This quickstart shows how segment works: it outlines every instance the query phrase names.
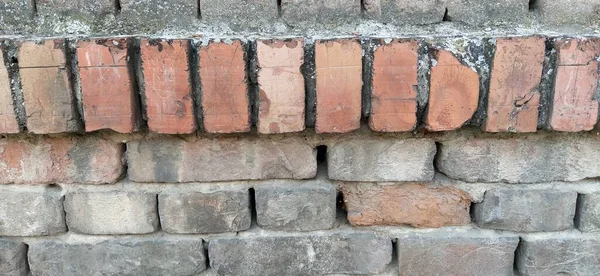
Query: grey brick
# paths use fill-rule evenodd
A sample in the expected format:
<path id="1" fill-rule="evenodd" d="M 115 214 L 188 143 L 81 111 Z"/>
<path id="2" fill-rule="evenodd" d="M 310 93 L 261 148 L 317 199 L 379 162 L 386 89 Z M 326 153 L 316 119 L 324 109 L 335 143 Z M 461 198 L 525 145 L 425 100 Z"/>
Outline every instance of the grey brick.
<path id="1" fill-rule="evenodd" d="M 274 23 L 278 17 L 278 12 L 277 1 L 267 0 L 254 0 L 250 1 L 228 0 L 221 0 L 217 1 L 211 0 L 200 0 L 200 9 L 202 20 L 211 23 L 223 23 L 227 24 L 235 29 L 254 29 Z"/>
<path id="2" fill-rule="evenodd" d="M 157 201 L 156 194 L 125 192 L 77 192 L 73 193 L 68 193 L 65 198 L 66 221 L 70 231 L 86 234 L 98 234 L 102 235 L 117 234 L 138 234 L 151 233 L 158 230 L 158 224 Z"/>
<path id="3" fill-rule="evenodd" d="M 198 0 L 120 0 L 121 8 L 121 12 L 117 18 L 120 23 L 119 27 L 132 32 L 137 32 L 154 33 L 166 30 L 185 29 L 191 29 L 197 25 L 198 9 Z"/>
<path id="4" fill-rule="evenodd" d="M 416 25 L 437 23 L 442 21 L 445 13 L 445 7 L 441 0 L 423 0 L 419 1 L 407 0 L 363 0 L 366 15 L 372 18 L 376 18 L 385 23 L 408 24 Z"/>
<path id="5" fill-rule="evenodd" d="M 321 24 L 334 26 L 338 26 L 347 23 L 353 22 L 359 19 L 361 15 L 361 0 L 330 0 L 326 1 L 316 0 L 281 0 L 281 9 L 282 17 L 285 23 L 295 27 L 299 26 L 315 24 Z"/>
<path id="6" fill-rule="evenodd" d="M 525 235 L 521 236 L 521 242 L 517 251 L 516 260 L 516 266 L 517 270 L 520 275 L 534 276 L 538 275 L 542 276 L 551 275 L 597 275 L 600 270 L 600 239 L 598 235 L 582 234 L 575 232 L 569 233 L 549 233 Z"/>
<path id="7" fill-rule="evenodd" d="M 436 152 L 436 147 L 434 141 L 427 139 L 414 139 L 373 138 L 369 139 L 355 139 L 339 142 L 329 147 L 327 156 L 329 177 L 334 180 L 351 181 L 432 181 L 434 174 L 433 159 Z"/>
<path id="8" fill-rule="evenodd" d="M 325 179 L 320 179 L 311 181 L 301 181 L 281 180 L 269 181 L 265 184 L 260 184 L 255 186 L 255 195 L 257 218 L 258 225 L 266 229 L 289 231 L 307 231 L 331 229 L 334 225 L 336 217 L 336 203 L 337 191 L 335 186 Z"/>
<path id="9" fill-rule="evenodd" d="M 335 233 L 324 235 L 265 236 L 255 237 L 239 237 L 214 239 L 209 244 L 210 265 L 218 275 L 236 275 L 240 276 L 253 275 L 318 275 L 339 273 L 344 274 L 372 274 L 381 273 L 391 261 L 392 244 L 389 238 L 365 232 L 350 232 L 346 233 Z"/>
<path id="10" fill-rule="evenodd" d="M 62 15 L 78 17 L 83 16 L 98 16 L 104 14 L 115 13 L 114 5 L 112 0 L 39 0 L 35 2 L 37 10 L 40 15 Z"/>
<path id="11" fill-rule="evenodd" d="M 410 233 L 398 237 L 397 244 L 399 267 L 399 275 L 513 275 L 513 269 L 514 253 L 519 241 L 519 237 L 512 234 L 506 234 L 485 230 L 472 229 L 467 231 L 463 230 L 436 230 L 432 232 L 420 233 Z"/>
<path id="12" fill-rule="evenodd" d="M 480 227 L 485 228 L 523 232 L 534 232 L 557 231 L 565 230 L 573 228 L 573 220 L 575 215 L 577 198 L 577 193 L 573 192 L 553 190 L 527 190 L 521 189 L 507 188 L 505 189 L 494 189 L 486 191 L 483 202 L 475 205 L 474 219 Z"/>
<path id="13" fill-rule="evenodd" d="M 600 191 L 595 193 L 587 194 L 583 194 L 578 197 L 578 203 L 579 207 L 575 223 L 580 231 L 587 232 L 600 232 Z"/>
<path id="14" fill-rule="evenodd" d="M 26 26 L 32 24 L 33 12 L 34 14 L 32 3 L 30 0 L 0 0 L 0 28 L 3 34 L 9 34 L 13 32 L 21 33 L 25 30 Z"/>
<path id="15" fill-rule="evenodd" d="M 559 181 L 576 181 L 600 176 L 600 140 L 586 137 L 560 137 L 552 136 L 542 140 L 521 138 L 501 139 L 461 139 L 442 141 L 441 150 L 437 163 L 438 170 L 451 178 L 471 182 L 498 182 L 521 183 L 533 183 Z"/>
<path id="16" fill-rule="evenodd" d="M 559 1 L 555 0 L 537 0 L 534 9 L 540 13 L 540 21 L 545 24 L 552 25 L 565 25 L 572 24 L 595 25 L 600 24 L 600 0 L 563 0 Z"/>
<path id="17" fill-rule="evenodd" d="M 159 210 L 161 225 L 164 231 L 171 233 L 211 233 L 234 232 L 246 230 L 251 226 L 251 213 L 249 199 L 249 193 L 247 189 L 238 189 L 240 190 L 223 191 L 219 191 L 208 193 L 183 191 L 181 192 L 167 192 L 159 194 Z"/>
<path id="18" fill-rule="evenodd" d="M 15 276 L 28 276 L 27 251 L 27 245 L 21 242 L 12 241 L 8 240 L 0 240 L 0 275 Z"/>
<path id="19" fill-rule="evenodd" d="M 447 8 L 450 21 L 459 21 L 471 25 L 497 25 L 503 23 L 512 23 L 525 22 L 529 15 L 529 0 L 504 0 L 500 1 L 494 0 L 444 0 Z"/>
<path id="20" fill-rule="evenodd" d="M 195 275 L 205 270 L 206 266 L 202 239 L 192 238 L 158 237 L 150 238 L 118 238 L 96 243 L 68 243 L 56 240 L 30 244 L 28 256 L 31 270 L 33 275 L 60 275 L 64 276 L 97 275 Z"/>
<path id="21" fill-rule="evenodd" d="M 66 231 L 65 218 L 63 208 L 63 197 L 58 191 L 34 192 L 25 191 L 23 192 L 15 191 L 11 192 L 7 191 L 0 191 L 0 236 L 41 236 L 57 234 Z"/>

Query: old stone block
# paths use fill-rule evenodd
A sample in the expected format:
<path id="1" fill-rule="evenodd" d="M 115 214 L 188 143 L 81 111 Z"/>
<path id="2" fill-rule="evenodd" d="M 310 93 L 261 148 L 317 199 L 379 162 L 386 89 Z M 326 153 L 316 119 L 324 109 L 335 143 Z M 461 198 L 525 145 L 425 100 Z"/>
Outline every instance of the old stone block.
<path id="1" fill-rule="evenodd" d="M 106 14 L 110 14 L 115 12 L 115 7 L 112 0 L 40 0 L 36 2 L 36 8 L 38 13 L 43 16 L 52 16 L 61 15 L 78 19 L 88 19 L 85 17 L 94 17 Z"/>
<path id="2" fill-rule="evenodd" d="M 226 24 L 232 28 L 240 30 L 257 29 L 272 24 L 278 17 L 278 7 L 276 1 L 264 0 L 239 1 L 235 0 L 221 0 L 217 1 L 211 0 L 200 0 L 200 11 L 202 20 L 212 24 L 217 23 L 222 23 Z"/>
<path id="3" fill-rule="evenodd" d="M 117 18 L 119 22 L 120 27 L 127 30 L 131 30 L 136 33 L 154 33 L 167 30 L 180 29 L 187 29 L 192 28 L 198 25 L 198 1 L 192 0 L 120 0 L 121 11 Z"/>
<path id="4" fill-rule="evenodd" d="M 281 0 L 281 15 L 286 24 L 297 27 L 306 25 L 319 24 L 330 26 L 338 26 L 352 22 L 361 17 L 361 0 L 331 0 L 327 1 L 311 0 Z"/>
<path id="5" fill-rule="evenodd" d="M 21 276 L 25 276 L 29 275 L 27 259 L 27 247 L 26 243 L 7 240 L 0 240 L 0 275 Z"/>
<path id="6" fill-rule="evenodd" d="M 445 11 L 445 6 L 442 2 L 442 0 L 423 0 L 419 1 L 405 0 L 364 0 L 363 5 L 367 16 L 373 18 L 377 18 L 383 22 L 388 23 L 395 23 L 401 25 L 409 24 L 412 25 L 421 25 L 442 22 Z"/>
<path id="7" fill-rule="evenodd" d="M 544 24 L 553 26 L 566 25 L 571 25 L 575 24 L 580 25 L 598 25 L 600 22 L 600 0 L 564 0 L 560 1 L 550 0 L 536 0 L 534 10 L 540 13 L 540 21 Z"/>
<path id="8" fill-rule="evenodd" d="M 9 78 L 8 71 L 4 63 L 4 56 L 2 47 L 0 47 L 0 133 L 18 133 L 20 129 L 15 112 L 13 100 L 11 90 L 11 79 Z"/>
<path id="9" fill-rule="evenodd" d="M 444 0 L 450 21 L 459 21 L 473 26 L 488 25 L 494 25 L 526 22 L 529 16 L 529 0 L 505 0 L 501 1 L 491 0 Z"/>
<path id="10" fill-rule="evenodd" d="M 575 224 L 580 231 L 585 232 L 596 232 L 600 231 L 600 191 L 595 193 L 585 194 L 580 195 L 578 204 L 579 204 L 578 212 L 576 216 Z"/>
<path id="11" fill-rule="evenodd" d="M 67 230 L 65 222 L 63 207 L 63 197 L 58 191 L 36 192 L 6 191 L 4 190 L 0 192 L 0 236 L 42 236 L 58 234 Z"/>
<path id="12" fill-rule="evenodd" d="M 3 32 L 3 34 L 8 34 L 12 32 L 16 32 L 20 33 L 24 31 L 28 30 L 30 24 L 32 24 L 33 20 L 34 13 L 33 4 L 30 0 L 2 0 L 0 3 L 0 28 Z"/>

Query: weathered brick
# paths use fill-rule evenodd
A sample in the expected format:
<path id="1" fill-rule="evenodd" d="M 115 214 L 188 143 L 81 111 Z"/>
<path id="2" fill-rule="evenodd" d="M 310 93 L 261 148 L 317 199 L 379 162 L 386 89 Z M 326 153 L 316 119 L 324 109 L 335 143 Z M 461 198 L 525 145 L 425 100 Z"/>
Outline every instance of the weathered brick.
<path id="1" fill-rule="evenodd" d="M 0 236 L 42 236 L 58 234 L 67 230 L 65 222 L 63 207 L 63 196 L 57 191 L 48 191 L 44 192 L 40 191 L 20 191 L 13 189 L 0 191 Z"/>
<path id="2" fill-rule="evenodd" d="M 575 224 L 580 231 L 585 232 L 596 232 L 600 231 L 600 192 L 594 192 L 596 193 L 584 194 L 580 195 L 578 203 L 579 207 L 575 219 Z"/>
<path id="3" fill-rule="evenodd" d="M 237 138 L 230 137 L 216 139 L 200 138 L 194 142 L 188 142 L 175 138 L 161 138 L 127 142 L 128 174 L 130 180 L 140 182 L 191 182 L 285 178 L 302 179 L 311 178 L 316 175 L 316 151 L 303 140 L 295 138 L 273 139 Z"/>
<path id="4" fill-rule="evenodd" d="M 414 129 L 416 122 L 417 105 L 416 100 L 417 71 L 418 61 L 418 41 L 404 41 L 392 40 L 389 44 L 385 42 L 374 51 L 373 70 L 373 80 L 371 100 L 371 113 L 369 119 L 370 128 L 376 131 L 394 132 L 407 131 Z"/>
<path id="5" fill-rule="evenodd" d="M 301 70 L 304 57 L 303 38 L 294 38 L 285 40 L 259 40 L 257 43 L 257 49 L 259 96 L 257 129 L 259 133 L 269 134 L 274 133 L 281 133 L 296 132 L 304 130 L 305 124 L 305 95 L 304 80 Z"/>
<path id="6" fill-rule="evenodd" d="M 66 219 L 69 230 L 77 233 L 88 234 L 108 235 L 129 234 L 142 234 L 154 232 L 158 230 L 158 223 L 157 202 L 156 195 L 147 193 L 117 192 L 74 192 L 66 194 L 64 205 L 66 215 Z"/>
<path id="7" fill-rule="evenodd" d="M 434 228 L 446 226 L 465 225 L 470 223 L 470 196 L 465 192 L 453 187 L 446 187 L 413 183 L 406 183 L 394 185 L 381 185 L 365 183 L 344 183 L 341 187 L 343 194 L 349 222 L 353 225 L 410 225 L 415 227 Z"/>
<path id="8" fill-rule="evenodd" d="M 69 243 L 56 240 L 41 242 L 31 243 L 28 254 L 30 267 L 33 275 L 109 275 L 196 275 L 206 269 L 206 257 L 204 253 L 203 242 L 200 238 L 172 237 L 165 236 L 163 237 L 137 238 L 117 238 L 95 243 Z"/>
<path id="9" fill-rule="evenodd" d="M 10 85 L 11 81 L 8 74 L 8 71 L 4 63 L 4 56 L 2 47 L 0 47 L 0 114 L 0 133 L 18 133 L 20 130 L 16 117 L 15 110 L 13 106 L 14 104 L 12 97 L 11 89 Z"/>
<path id="10" fill-rule="evenodd" d="M 573 227 L 573 221 L 575 214 L 577 198 L 577 193 L 564 191 L 550 190 L 530 190 L 510 188 L 499 188 L 485 191 L 483 202 L 475 204 L 474 215 L 475 222 L 482 228 L 486 228 L 519 232 L 535 232 L 558 231 L 567 230 Z"/>
<path id="11" fill-rule="evenodd" d="M 360 127 L 361 111 L 362 65 L 362 50 L 359 41 L 355 39 L 338 39 L 340 40 L 320 41 L 316 41 L 315 46 L 316 90 L 316 129 L 317 133 L 341 133 L 353 131 Z"/>
<path id="12" fill-rule="evenodd" d="M 533 9 L 539 13 L 539 20 L 541 23 L 553 26 L 564 25 L 597 25 L 600 20 L 600 0 L 565 0 L 561 1 L 551 0 L 536 0 Z"/>
<path id="13" fill-rule="evenodd" d="M 550 127 L 556 131 L 567 131 L 571 132 L 591 130 L 597 122 L 599 105 L 595 95 L 598 85 L 598 71 L 599 63 L 596 59 L 600 56 L 600 38 L 588 39 L 584 38 L 580 39 L 565 38 L 556 40 L 555 47 L 558 53 L 557 69 L 554 90 L 554 98 L 550 114 Z"/>
<path id="14" fill-rule="evenodd" d="M 281 0 L 281 16 L 285 23 L 292 26 L 301 26 L 305 24 L 311 25 L 315 23 L 332 26 L 337 26 L 352 22 L 361 16 L 361 0 L 331 0 L 327 1 L 311 0 Z"/>
<path id="15" fill-rule="evenodd" d="M 37 184 L 69 183 L 92 184 L 113 183 L 121 176 L 124 166 L 121 159 L 124 147 L 119 143 L 92 137 L 62 137 L 58 138 L 37 137 L 28 139 L 5 138 L 0 140 L 0 183 Z"/>
<path id="16" fill-rule="evenodd" d="M 581 234 L 577 232 L 567 232 L 565 233 L 549 233 L 521 235 L 521 242 L 516 254 L 516 271 L 522 275 L 540 276 L 551 275 L 597 275 L 600 270 L 600 260 L 597 255 L 600 255 L 600 240 L 597 235 L 585 234 Z"/>
<path id="17" fill-rule="evenodd" d="M 27 119 L 27 131 L 38 134 L 69 132 L 80 131 L 81 123 L 75 107 L 75 98 L 73 94 L 66 66 L 64 40 L 44 40 L 41 44 L 31 41 L 22 42 L 19 51 L 19 66 L 22 89 Z"/>
<path id="18" fill-rule="evenodd" d="M 490 0 L 443 0 L 444 4 L 448 11 L 447 15 L 451 21 L 457 21 L 476 26 L 483 25 L 495 25 L 525 22 L 529 15 L 529 0 L 506 0 L 500 1 Z"/>
<path id="19" fill-rule="evenodd" d="M 408 139 L 404 140 L 384 138 L 371 138 L 369 139 L 356 139 L 341 141 L 330 146 L 327 153 L 328 171 L 330 179 L 348 181 L 431 181 L 434 175 L 433 160 L 436 150 L 435 142 L 428 139 Z"/>
<path id="20" fill-rule="evenodd" d="M 324 230 L 331 229 L 334 225 L 336 217 L 336 202 L 337 192 L 336 187 L 329 182 L 325 177 L 310 181 L 274 180 L 254 187 L 255 191 L 255 201 L 257 216 L 257 222 L 260 227 L 266 229 L 288 231 L 305 231 Z"/>
<path id="21" fill-rule="evenodd" d="M 248 132 L 250 129 L 250 123 L 248 91 L 246 80 L 245 51 L 241 41 L 237 40 L 229 42 L 218 42 L 212 41 L 207 45 L 201 46 L 199 50 L 200 66 L 200 77 L 202 85 L 202 105 L 204 125 L 204 130 L 210 133 L 227 133 Z"/>
<path id="22" fill-rule="evenodd" d="M 119 0 L 121 9 L 117 17 L 119 23 L 118 28 L 137 33 L 152 33 L 163 32 L 167 30 L 198 28 L 198 1 L 192 0 Z"/>
<path id="23" fill-rule="evenodd" d="M 129 57 L 127 48 L 129 43 L 127 39 L 100 39 L 89 41 L 78 41 L 77 49 L 83 108 L 85 127 L 87 132 L 103 129 L 111 129 L 123 133 L 130 133 L 138 129 L 140 115 L 132 85 L 133 77 L 129 74 L 128 63 Z"/>
<path id="24" fill-rule="evenodd" d="M 57 15 L 68 16 L 80 19 L 83 17 L 94 17 L 106 14 L 110 14 L 114 13 L 114 3 L 110 0 L 41 0 L 36 2 L 36 9 L 37 13 L 43 16 L 53 16 Z"/>
<path id="25" fill-rule="evenodd" d="M 25 243 L 8 240 L 0 240 L 0 275 L 23 276 L 27 276 L 29 271 L 27 261 L 27 246 Z"/>
<path id="26" fill-rule="evenodd" d="M 218 1 L 204 0 L 199 0 L 202 20 L 213 24 L 217 23 L 226 24 L 234 29 L 239 29 L 243 30 L 260 28 L 273 23 L 278 17 L 278 7 L 276 1 L 266 0 L 239 1 L 235 0 L 222 0 Z"/>
<path id="27" fill-rule="evenodd" d="M 403 0 L 362 0 L 365 10 L 365 14 L 369 17 L 376 18 L 385 23 L 420 25 L 442 22 L 445 11 L 445 6 L 441 4 L 439 0 L 423 0 L 419 1 Z"/>
<path id="28" fill-rule="evenodd" d="M 387 264 L 391 262 L 392 244 L 390 239 L 366 232 L 342 232 L 322 235 L 304 235 L 220 238 L 212 240 L 209 244 L 210 267 L 215 269 L 218 275 L 237 275 L 241 276 L 252 275 L 320 275 L 337 273 L 344 274 L 374 274 L 382 272 Z"/>
<path id="29" fill-rule="evenodd" d="M 444 131 L 458 129 L 472 117 L 478 106 L 479 92 L 479 81 L 478 74 L 472 69 L 460 63 L 458 59 L 452 55 L 449 51 L 443 50 L 438 50 L 434 58 L 434 65 L 431 70 L 430 81 L 429 106 L 426 118 L 426 128 L 431 131 Z"/>
<path id="30" fill-rule="evenodd" d="M 186 191 L 184 192 L 165 192 L 160 194 L 158 198 L 161 226 L 163 230 L 169 233 L 211 233 L 234 232 L 246 230 L 251 227 L 251 215 L 249 197 L 249 193 L 247 189 L 238 189 L 227 191 L 215 191 L 208 193 Z"/>
<path id="31" fill-rule="evenodd" d="M 514 253 L 520 238 L 512 234 L 473 229 L 466 231 L 439 230 L 425 233 L 412 233 L 399 236 L 397 242 L 397 247 L 399 266 L 399 275 L 478 275 L 513 275 L 513 267 Z"/>
<path id="32" fill-rule="evenodd" d="M 436 160 L 438 170 L 451 178 L 471 182 L 498 182 L 521 183 L 532 183 L 558 181 L 576 181 L 600 176 L 600 140 L 584 137 L 554 137 L 539 140 L 522 138 L 500 139 L 467 139 L 447 140 L 441 142 L 441 151 Z"/>
<path id="33" fill-rule="evenodd" d="M 493 65 L 491 71 L 491 81 L 488 99 L 487 118 L 482 128 L 488 132 L 535 132 L 537 128 L 540 97 L 539 86 L 541 81 L 545 50 L 545 38 L 537 36 L 532 37 L 514 38 L 496 38 L 496 48 Z"/>
<path id="34" fill-rule="evenodd" d="M 33 20 L 32 19 L 34 12 L 33 7 L 33 3 L 29 0 L 4 0 L 0 2 L 0 29 L 2 29 L 5 34 L 22 32 L 28 28 L 29 24 L 31 24 Z"/>
<path id="35" fill-rule="evenodd" d="M 159 133 L 172 134 L 193 133 L 196 129 L 196 125 L 193 107 L 188 60 L 189 40 L 166 40 L 144 39 L 141 43 L 141 56 L 142 60 L 144 96 L 148 125 L 151 131 Z"/>

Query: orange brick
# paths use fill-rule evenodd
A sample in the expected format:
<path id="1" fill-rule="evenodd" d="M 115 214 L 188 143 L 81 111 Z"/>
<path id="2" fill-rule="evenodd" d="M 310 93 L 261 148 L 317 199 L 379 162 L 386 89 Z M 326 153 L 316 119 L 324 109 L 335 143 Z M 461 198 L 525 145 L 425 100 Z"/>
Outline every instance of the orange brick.
<path id="1" fill-rule="evenodd" d="M 0 47 L 0 133 L 4 134 L 9 133 L 18 133 L 20 130 L 13 105 L 13 102 L 10 85 L 10 80 L 7 69 L 4 64 L 3 60 L 4 60 L 2 49 Z"/>
<path id="2" fill-rule="evenodd" d="M 75 105 L 75 98 L 72 92 L 71 85 L 66 66 L 64 40 L 47 40 L 39 44 L 32 41 L 23 42 L 20 46 L 19 53 L 19 64 L 22 88 L 27 119 L 27 128 L 30 132 L 40 134 L 79 131 L 81 127 Z"/>
<path id="3" fill-rule="evenodd" d="M 593 98 L 598 85 L 598 68 L 599 64 L 596 59 L 600 54 L 600 39 L 574 39 L 566 38 L 557 40 L 555 46 L 558 52 L 558 65 L 555 82 L 554 93 L 554 99 L 550 116 L 550 126 L 553 130 L 573 132 L 591 130 L 597 122 L 598 114 L 598 101 Z"/>
<path id="4" fill-rule="evenodd" d="M 371 114 L 369 120 L 369 124 L 372 130 L 386 132 L 393 132 L 410 131 L 416 126 L 416 114 L 417 110 L 416 95 L 418 56 L 418 45 L 417 41 L 402 42 L 394 39 L 391 43 L 386 43 L 378 47 L 374 52 L 373 69 L 373 81 L 371 101 Z"/>
<path id="5" fill-rule="evenodd" d="M 127 65 L 127 47 L 128 43 L 127 39 L 105 39 L 92 41 L 79 41 L 77 52 L 80 71 L 80 77 L 84 117 L 86 132 L 102 129 L 111 129 L 123 133 L 130 133 L 138 129 L 138 114 L 132 82 Z"/>
<path id="6" fill-rule="evenodd" d="M 472 117 L 478 106 L 479 90 L 479 83 L 478 74 L 470 68 L 460 63 L 458 59 L 449 52 L 445 50 L 439 50 L 435 59 L 435 63 L 431 70 L 430 83 L 429 106 L 426 121 L 426 128 L 431 131 L 444 131 L 458 129 Z"/>
<path id="7" fill-rule="evenodd" d="M 260 86 L 259 95 L 258 132 L 267 134 L 274 133 L 281 133 L 296 132 L 304 130 L 305 124 L 305 98 L 304 79 L 300 70 L 303 63 L 303 39 L 297 38 L 288 40 L 261 40 L 257 42 L 257 56 L 259 68 L 258 77 L 258 82 Z"/>
<path id="8" fill-rule="evenodd" d="M 244 48 L 242 44 L 239 40 L 235 40 L 230 43 L 226 42 L 211 42 L 207 45 L 203 46 L 199 49 L 200 63 L 200 77 L 202 85 L 202 107 L 204 114 L 204 127 L 207 132 L 212 133 L 231 133 L 246 132 L 250 130 L 250 123 L 248 91 L 246 80 L 246 75 L 244 55 Z"/>
<path id="9" fill-rule="evenodd" d="M 141 43 L 141 52 L 144 82 L 144 95 L 148 125 L 150 130 L 157 133 L 173 134 L 193 133 L 196 129 L 196 122 L 194 114 L 188 62 L 189 40 L 174 40 L 144 39 Z"/>
<path id="10" fill-rule="evenodd" d="M 536 36 L 524 38 L 500 38 L 496 40 L 496 50 L 492 69 L 487 116 L 483 129 L 488 132 L 533 132 L 537 131 L 538 112 L 540 96 L 539 87 L 541 81 L 545 50 L 544 38 Z"/>
<path id="11" fill-rule="evenodd" d="M 322 41 L 317 41 L 315 47 L 316 85 L 316 124 L 315 128 L 317 133 L 343 133 L 355 130 L 360 127 L 361 111 L 362 63 L 362 50 L 359 41 L 355 39 L 338 39 L 340 40 Z"/>

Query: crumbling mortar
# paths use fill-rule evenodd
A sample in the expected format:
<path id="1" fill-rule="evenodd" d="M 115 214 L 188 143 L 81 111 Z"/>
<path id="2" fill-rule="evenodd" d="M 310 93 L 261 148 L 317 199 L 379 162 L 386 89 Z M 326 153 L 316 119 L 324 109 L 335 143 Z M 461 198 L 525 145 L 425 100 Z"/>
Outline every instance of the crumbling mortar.
<path id="1" fill-rule="evenodd" d="M 545 44 L 545 55 L 543 65 L 541 82 L 539 87 L 540 99 L 538 110 L 538 129 L 550 130 L 549 122 L 554 99 L 554 89 L 557 71 L 557 65 L 558 55 L 556 50 L 554 47 L 554 43 L 555 39 L 551 38 L 547 38 Z"/>
<path id="2" fill-rule="evenodd" d="M 79 72 L 77 56 L 76 41 L 69 39 L 65 39 L 63 49 L 64 49 L 66 62 L 65 67 L 66 72 L 70 81 L 72 97 L 72 102 L 75 103 L 72 107 L 75 115 L 68 123 L 68 129 L 76 129 L 85 132 L 84 128 L 85 124 L 82 97 L 81 86 L 81 82 L 79 76 Z"/>
<path id="3" fill-rule="evenodd" d="M 250 122 L 253 129 L 256 129 L 258 122 L 259 104 L 259 93 L 260 87 L 258 81 L 258 73 L 260 69 L 258 62 L 257 51 L 257 44 L 256 40 L 250 40 L 245 43 L 245 49 L 244 58 L 246 66 L 248 89 L 249 110 L 250 118 Z"/>
<path id="4" fill-rule="evenodd" d="M 470 59 L 475 61 L 479 79 L 479 93 L 478 106 L 472 118 L 467 124 L 478 127 L 482 125 L 487 116 L 487 112 L 491 75 L 491 70 L 493 63 L 495 52 L 495 40 L 490 38 L 482 38 L 481 43 L 472 41 L 469 46 L 470 50 L 468 52 Z"/>
<path id="5" fill-rule="evenodd" d="M 362 98 L 362 121 L 363 123 L 367 122 L 370 115 L 371 109 L 371 100 L 373 81 L 373 73 L 374 51 L 382 42 L 379 40 L 365 38 L 361 39 L 362 55 Z"/>
<path id="6" fill-rule="evenodd" d="M 129 49 L 131 60 L 131 67 L 134 74 L 135 83 L 137 84 L 137 91 L 139 95 L 141 105 L 140 106 L 141 119 L 142 119 L 144 128 L 146 126 L 148 121 L 146 100 L 145 91 L 145 83 L 143 71 L 143 62 L 141 58 L 141 53 L 140 49 L 141 45 L 141 38 L 136 38 L 131 40 L 131 46 L 130 44 Z"/>
<path id="7" fill-rule="evenodd" d="M 315 41 L 312 39 L 304 39 L 304 58 L 303 63 L 300 70 L 304 78 L 305 88 L 305 124 L 306 128 L 312 128 L 315 126 L 316 118 L 316 79 L 315 56 Z"/>
<path id="8" fill-rule="evenodd" d="M 188 62 L 190 70 L 190 79 L 191 91 L 193 103 L 193 109 L 195 117 L 197 127 L 198 131 L 202 131 L 204 127 L 204 123 L 202 103 L 202 84 L 200 75 L 199 60 L 199 41 L 195 39 L 190 39 L 188 47 Z"/>
<path id="9" fill-rule="evenodd" d="M 417 82 L 416 91 L 417 95 L 416 99 L 417 105 L 417 112 L 416 116 L 417 120 L 417 125 L 415 129 L 423 127 L 428 107 L 430 84 L 431 59 L 429 54 L 430 48 L 429 44 L 424 41 L 426 40 L 420 39 L 418 45 L 418 57 L 417 78 Z"/>
<path id="10" fill-rule="evenodd" d="M 2 42 L 2 48 L 4 56 L 4 60 L 3 61 L 7 69 L 10 82 L 11 95 L 13 102 L 13 107 L 19 127 L 20 132 L 27 132 L 26 120 L 26 112 L 23 93 L 21 85 L 20 75 L 18 63 L 18 52 L 19 46 L 18 42 L 10 40 L 6 40 Z"/>

